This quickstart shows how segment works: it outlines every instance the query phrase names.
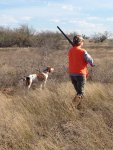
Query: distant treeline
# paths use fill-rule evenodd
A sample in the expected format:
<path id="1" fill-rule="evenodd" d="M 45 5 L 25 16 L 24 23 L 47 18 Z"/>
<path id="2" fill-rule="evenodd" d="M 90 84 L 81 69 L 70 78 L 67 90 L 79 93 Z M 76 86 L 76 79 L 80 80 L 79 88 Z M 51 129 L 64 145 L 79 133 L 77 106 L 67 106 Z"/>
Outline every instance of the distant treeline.
<path id="1" fill-rule="evenodd" d="M 8 28 L 0 27 L 0 47 L 38 47 L 49 46 L 49 48 L 56 49 L 61 49 L 62 47 L 62 42 L 64 39 L 60 32 L 54 32 L 46 31 L 37 33 L 33 28 L 30 28 L 26 25 L 22 25 L 18 28 L 12 29 Z M 108 32 L 103 33 L 105 34 L 100 34 L 100 33 L 93 35 L 92 38 L 95 42 L 102 42 L 107 39 L 109 35 Z M 77 33 L 70 33 L 72 34 L 68 35 L 71 39 L 72 41 L 72 37 Z M 83 36 L 84 38 L 88 39 L 90 38 L 84 35 Z"/>
<path id="2" fill-rule="evenodd" d="M 41 47 L 48 45 L 49 45 L 50 48 L 55 48 L 59 49 L 61 46 L 62 35 L 60 33 L 56 32 L 57 33 L 48 31 L 42 32 L 38 32 L 40 33 L 36 32 L 33 28 L 30 28 L 26 25 L 21 25 L 19 28 L 13 29 L 8 28 L 0 27 L 0 47 Z"/>

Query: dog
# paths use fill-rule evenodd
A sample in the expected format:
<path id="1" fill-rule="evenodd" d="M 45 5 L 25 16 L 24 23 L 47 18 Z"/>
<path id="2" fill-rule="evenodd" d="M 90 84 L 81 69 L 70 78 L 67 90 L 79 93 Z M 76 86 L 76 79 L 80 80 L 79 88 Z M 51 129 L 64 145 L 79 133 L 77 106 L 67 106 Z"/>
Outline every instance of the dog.
<path id="1" fill-rule="evenodd" d="M 23 78 L 23 79 L 25 82 L 26 87 L 29 89 L 30 89 L 33 82 L 36 81 L 40 82 L 40 89 L 41 89 L 45 88 L 47 80 L 48 80 L 49 73 L 52 73 L 54 70 L 54 68 L 50 67 L 46 67 L 43 71 L 37 74 L 31 74 Z"/>

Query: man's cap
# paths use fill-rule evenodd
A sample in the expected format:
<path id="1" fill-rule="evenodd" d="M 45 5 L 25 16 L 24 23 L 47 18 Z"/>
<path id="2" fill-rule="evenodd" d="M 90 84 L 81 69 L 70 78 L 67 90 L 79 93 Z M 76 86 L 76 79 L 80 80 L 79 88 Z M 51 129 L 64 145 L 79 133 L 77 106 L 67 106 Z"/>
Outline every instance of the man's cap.
<path id="1" fill-rule="evenodd" d="M 76 35 L 73 37 L 73 41 L 74 45 L 80 45 L 82 41 L 83 42 L 84 41 L 83 37 L 80 35 Z"/>

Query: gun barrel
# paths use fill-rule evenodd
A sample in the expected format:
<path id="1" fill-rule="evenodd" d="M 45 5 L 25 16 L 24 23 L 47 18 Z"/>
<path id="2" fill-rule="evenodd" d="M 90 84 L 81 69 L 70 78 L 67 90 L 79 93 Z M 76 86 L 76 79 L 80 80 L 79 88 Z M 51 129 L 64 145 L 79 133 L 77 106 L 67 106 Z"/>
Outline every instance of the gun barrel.
<path id="1" fill-rule="evenodd" d="M 74 46 L 73 42 L 69 39 L 65 33 L 61 30 L 59 26 L 56 27 L 60 30 L 61 34 L 62 33 L 72 46 Z"/>

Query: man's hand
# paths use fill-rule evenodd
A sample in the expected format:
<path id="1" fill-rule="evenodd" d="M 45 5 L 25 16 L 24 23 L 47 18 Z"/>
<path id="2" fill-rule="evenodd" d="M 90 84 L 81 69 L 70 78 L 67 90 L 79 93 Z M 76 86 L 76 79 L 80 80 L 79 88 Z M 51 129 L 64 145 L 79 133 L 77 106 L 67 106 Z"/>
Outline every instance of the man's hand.
<path id="1" fill-rule="evenodd" d="M 95 67 L 95 64 L 92 64 L 91 67 Z"/>

